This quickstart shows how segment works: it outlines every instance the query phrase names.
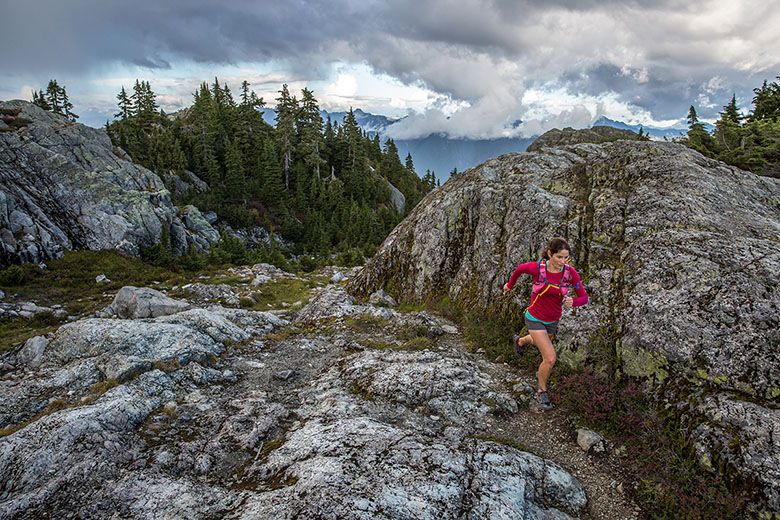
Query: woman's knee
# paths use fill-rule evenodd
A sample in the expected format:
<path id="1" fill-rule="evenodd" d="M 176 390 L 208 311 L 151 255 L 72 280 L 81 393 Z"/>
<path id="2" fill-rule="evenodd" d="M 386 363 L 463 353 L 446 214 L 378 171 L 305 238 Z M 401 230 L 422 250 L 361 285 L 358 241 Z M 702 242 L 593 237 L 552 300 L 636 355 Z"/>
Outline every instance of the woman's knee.
<path id="1" fill-rule="evenodd" d="M 550 366 L 551 367 L 556 363 L 557 357 L 556 353 L 553 350 L 553 352 L 547 354 L 547 355 L 543 356 L 543 360 L 542 362 Z"/>

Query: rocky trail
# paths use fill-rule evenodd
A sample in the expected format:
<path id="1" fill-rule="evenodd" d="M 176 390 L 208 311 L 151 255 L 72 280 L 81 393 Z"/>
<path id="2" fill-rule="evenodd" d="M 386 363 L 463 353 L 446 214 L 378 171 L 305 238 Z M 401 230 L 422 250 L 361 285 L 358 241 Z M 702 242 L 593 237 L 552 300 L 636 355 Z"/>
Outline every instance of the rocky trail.
<path id="1" fill-rule="evenodd" d="M 1 419 L 5 434 L 0 440 L 0 519 L 53 518 L 464 518 L 557 518 L 628 519 L 642 517 L 625 493 L 615 454 L 584 453 L 562 410 L 540 413 L 530 406 L 534 376 L 468 351 L 454 323 L 428 311 L 403 312 L 388 306 L 356 302 L 336 283 L 314 283 L 310 303 L 296 310 L 282 307 L 265 312 L 227 308 L 189 293 L 193 301 L 173 300 L 150 289 L 123 289 L 113 304 L 97 317 L 80 319 L 3 357 Z M 221 288 L 238 300 L 263 283 L 273 283 L 285 275 L 260 265 L 250 269 L 262 283 Z"/>

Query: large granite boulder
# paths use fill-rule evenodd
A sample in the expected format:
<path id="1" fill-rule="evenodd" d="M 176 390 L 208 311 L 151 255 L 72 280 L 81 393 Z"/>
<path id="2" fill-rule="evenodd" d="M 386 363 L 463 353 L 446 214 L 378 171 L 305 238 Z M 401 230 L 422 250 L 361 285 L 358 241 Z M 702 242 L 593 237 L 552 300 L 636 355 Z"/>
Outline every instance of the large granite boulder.
<path id="1" fill-rule="evenodd" d="M 428 195 L 385 241 L 373 259 L 347 284 L 349 293 L 364 298 L 381 288 L 398 298 L 418 302 L 445 294 L 466 309 L 482 309 L 516 321 L 528 301 L 530 286 L 527 276 L 508 297 L 501 290 L 518 263 L 535 260 L 551 236 L 566 236 L 574 249 L 575 266 L 582 276 L 591 298 L 587 307 L 564 311 L 557 342 L 561 361 L 573 365 L 609 359 L 623 374 L 652 382 L 691 426 L 689 432 L 704 465 L 716 460 L 747 481 L 757 482 L 769 510 L 780 512 L 780 355 L 780 193 L 780 182 L 713 161 L 679 144 L 620 140 L 600 145 L 583 144 L 505 155 L 462 173 Z"/>
<path id="2" fill-rule="evenodd" d="M 140 247 L 153 245 L 158 239 L 164 226 L 169 228 L 173 250 L 182 254 L 191 245 L 202 252 L 219 239 L 219 233 L 191 206 L 181 212 L 172 204 L 169 192 L 156 174 L 132 162 L 121 149 L 113 147 L 105 131 L 69 121 L 65 117 L 46 111 L 28 102 L 16 100 L 0 103 L 0 108 L 18 113 L 18 119 L 27 123 L 14 131 L 0 132 L 0 266 L 15 262 L 35 262 L 60 255 L 66 249 L 115 249 L 137 257 Z"/>

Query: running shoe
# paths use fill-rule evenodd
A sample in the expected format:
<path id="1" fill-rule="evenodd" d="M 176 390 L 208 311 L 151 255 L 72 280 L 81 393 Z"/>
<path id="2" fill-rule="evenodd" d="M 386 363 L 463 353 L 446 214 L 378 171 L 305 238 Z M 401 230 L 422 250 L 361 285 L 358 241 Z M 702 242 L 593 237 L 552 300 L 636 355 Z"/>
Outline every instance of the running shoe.
<path id="1" fill-rule="evenodd" d="M 512 341 L 511 341 L 516 357 L 519 358 L 523 355 L 525 349 L 525 345 L 520 345 L 519 342 L 520 336 L 516 335 L 512 335 Z"/>
<path id="2" fill-rule="evenodd" d="M 537 400 L 540 408 L 544 410 L 552 410 L 553 406 L 549 399 L 547 392 L 539 390 L 537 393 Z"/>

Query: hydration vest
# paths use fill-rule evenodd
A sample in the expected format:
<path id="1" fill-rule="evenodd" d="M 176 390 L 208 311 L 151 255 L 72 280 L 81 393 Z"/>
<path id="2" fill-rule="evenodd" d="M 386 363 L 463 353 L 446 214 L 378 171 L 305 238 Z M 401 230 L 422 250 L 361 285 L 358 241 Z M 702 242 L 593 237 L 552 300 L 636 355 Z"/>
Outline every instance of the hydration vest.
<path id="1" fill-rule="evenodd" d="M 537 263 L 538 272 L 536 280 L 532 287 L 532 297 L 529 309 L 538 298 L 551 287 L 559 288 L 562 296 L 562 302 L 563 304 L 563 299 L 567 294 L 569 287 L 573 287 L 570 283 L 570 270 L 568 265 L 564 265 L 563 272 L 560 282 L 557 285 L 552 283 L 547 280 L 546 261 L 542 259 Z"/>

